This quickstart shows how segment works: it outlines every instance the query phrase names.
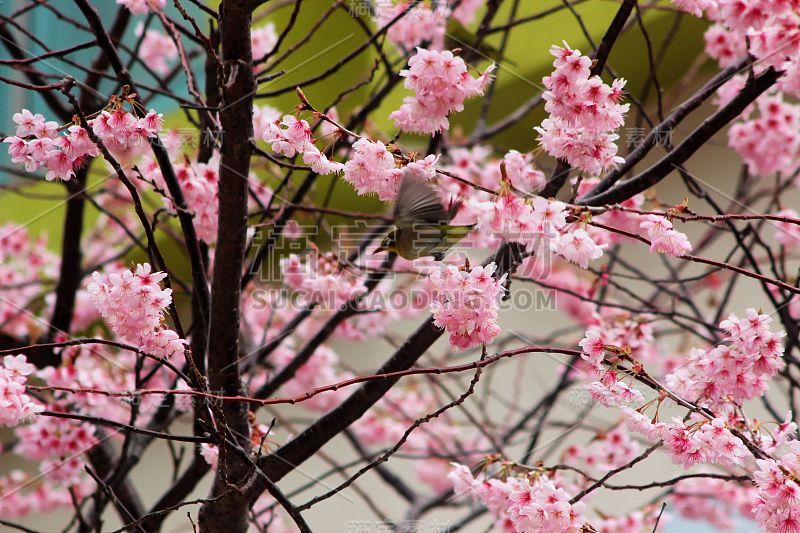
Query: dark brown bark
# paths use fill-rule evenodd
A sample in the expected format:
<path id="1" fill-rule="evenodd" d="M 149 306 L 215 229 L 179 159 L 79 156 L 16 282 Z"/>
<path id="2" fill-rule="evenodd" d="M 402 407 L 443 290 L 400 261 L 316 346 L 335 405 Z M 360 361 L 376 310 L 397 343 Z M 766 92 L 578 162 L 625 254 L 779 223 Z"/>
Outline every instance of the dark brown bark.
<path id="1" fill-rule="evenodd" d="M 239 395 L 242 388 L 238 364 L 241 285 L 240 280 L 246 242 L 247 221 L 248 175 L 250 168 L 250 143 L 253 133 L 252 122 L 255 82 L 252 70 L 252 54 L 250 37 L 251 3 L 243 0 L 227 1 L 220 6 L 220 38 L 223 66 L 219 81 L 221 86 L 220 118 L 222 129 L 219 193 L 219 225 L 212 282 L 208 353 L 208 378 L 210 389 L 228 395 Z M 249 450 L 248 406 L 240 402 L 225 402 L 214 415 L 225 420 L 215 420 L 222 435 L 219 464 L 211 491 L 211 501 L 202 506 L 199 516 L 200 530 L 206 532 L 243 532 L 247 530 L 248 500 L 239 490 L 252 473 L 252 464 L 232 447 Z"/>

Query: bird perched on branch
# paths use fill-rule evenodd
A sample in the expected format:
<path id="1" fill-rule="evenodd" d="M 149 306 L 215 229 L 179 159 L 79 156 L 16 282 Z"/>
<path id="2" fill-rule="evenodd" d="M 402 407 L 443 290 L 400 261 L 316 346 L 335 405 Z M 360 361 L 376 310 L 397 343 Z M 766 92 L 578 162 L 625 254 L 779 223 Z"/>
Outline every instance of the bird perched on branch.
<path id="1" fill-rule="evenodd" d="M 450 221 L 454 218 L 462 202 L 461 200 L 452 203 L 446 210 L 438 195 L 425 179 L 407 171 L 402 180 L 393 215 L 394 229 L 388 233 L 374 253 L 393 252 L 408 260 L 431 256 L 441 262 L 448 250 L 472 231 L 476 225 L 451 225 Z"/>

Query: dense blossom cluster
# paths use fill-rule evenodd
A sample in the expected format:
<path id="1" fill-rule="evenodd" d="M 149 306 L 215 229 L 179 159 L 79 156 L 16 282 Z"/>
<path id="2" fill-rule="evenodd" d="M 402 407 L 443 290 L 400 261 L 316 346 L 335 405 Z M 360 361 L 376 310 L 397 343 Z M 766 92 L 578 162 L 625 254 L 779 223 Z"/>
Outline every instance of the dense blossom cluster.
<path id="1" fill-rule="evenodd" d="M 281 264 L 284 283 L 290 288 L 294 290 L 303 303 L 318 303 L 323 309 L 334 310 L 365 292 L 363 276 L 356 275 L 341 264 L 335 254 L 312 254 L 306 257 L 304 262 L 297 254 L 292 254 L 288 257 L 281 260 Z"/>
<path id="2" fill-rule="evenodd" d="M 566 45 L 562 47 L 553 46 L 550 51 L 557 59 L 553 62 L 556 71 L 542 79 L 547 90 L 544 94 L 545 109 L 550 115 L 536 130 L 539 134 L 539 140 L 546 151 L 554 157 L 566 160 L 570 165 L 595 175 L 624 161 L 617 153 L 618 148 L 615 142 L 619 136 L 612 132 L 624 124 L 624 115 L 628 110 L 630 104 L 620 104 L 625 84 L 625 79 L 615 79 L 611 86 L 604 83 L 599 76 L 591 76 L 591 59 Z"/>
<path id="3" fill-rule="evenodd" d="M 573 444 L 567 447 L 562 454 L 562 459 L 564 463 L 577 468 L 583 468 L 587 471 L 602 474 L 609 470 L 623 466 L 636 457 L 640 451 L 640 444 L 630 436 L 624 425 L 620 425 L 610 430 L 598 433 L 590 443 L 586 445 Z"/>
<path id="4" fill-rule="evenodd" d="M 797 132 L 800 113 L 796 104 L 785 103 L 780 92 L 800 97 L 800 17 L 793 2 L 781 0 L 768 2 L 731 0 L 673 0 L 676 5 L 698 17 L 705 17 L 715 23 L 705 33 L 706 53 L 725 67 L 750 54 L 756 59 L 755 69 L 758 73 L 770 67 L 784 73 L 777 85 L 778 90 L 761 97 L 742 114 L 742 121 L 733 125 L 729 131 L 729 145 L 738 152 L 753 174 L 764 176 L 777 172 L 787 174 L 793 172 L 800 152 L 800 137 Z M 738 74 L 719 89 L 719 105 L 724 105 L 744 86 L 746 75 Z"/>
<path id="5" fill-rule="evenodd" d="M 458 464 L 448 476 L 453 484 L 453 490 L 457 496 L 467 495 L 478 499 L 497 519 L 498 530 L 521 533 L 533 532 L 554 533 L 562 533 L 579 530 L 585 522 L 584 514 L 586 506 L 580 502 L 569 504 L 570 497 L 564 489 L 559 487 L 545 475 L 541 476 L 531 481 L 526 478 L 508 477 L 504 480 L 497 477 L 488 477 L 482 473 L 474 476 L 467 466 Z"/>
<path id="6" fill-rule="evenodd" d="M 493 262 L 486 266 L 473 267 L 470 271 L 462 270 L 452 264 L 430 274 L 429 279 L 433 292 L 433 300 L 431 307 L 435 324 L 449 333 L 451 345 L 461 349 L 491 341 L 500 331 L 497 321 L 499 301 L 504 291 L 503 285 L 506 275 L 496 280 L 493 276 L 497 266 Z"/>
<path id="7" fill-rule="evenodd" d="M 692 251 L 692 246 L 688 238 L 685 234 L 674 230 L 672 222 L 665 217 L 654 215 L 646 215 L 644 219 L 641 223 L 641 228 L 645 230 L 645 234 L 647 238 L 651 242 L 650 251 L 667 254 L 676 257 L 681 257 Z"/>
<path id="8" fill-rule="evenodd" d="M 499 237 L 508 242 L 516 242 L 524 245 L 528 250 L 547 255 L 554 252 L 586 269 L 590 261 L 600 259 L 606 244 L 597 244 L 581 224 L 567 225 L 567 204 L 535 195 L 530 201 L 509 193 L 495 200 L 488 200 L 471 204 L 477 215 L 479 231 Z"/>
<path id="9" fill-rule="evenodd" d="M 132 113 L 125 110 L 122 106 L 118 105 L 111 109 L 101 111 L 98 116 L 88 122 L 95 135 L 99 137 L 103 144 L 114 156 L 124 160 L 128 160 L 141 155 L 150 148 L 150 139 L 157 135 L 163 125 L 163 115 L 151 109 L 144 117 L 138 117 Z"/>
<path id="10" fill-rule="evenodd" d="M 503 447 L 512 445 L 512 419 L 492 421 L 483 403 L 479 420 L 465 401 L 475 390 L 480 373 L 460 399 L 441 380 L 426 388 L 431 369 L 403 371 L 399 384 L 364 407 L 345 434 L 364 459 L 378 446 L 413 457 L 417 479 L 438 498 L 467 495 L 484 504 L 500 532 L 633 533 L 658 529 L 662 499 L 683 517 L 705 519 L 720 529 L 732 525 L 734 512 L 757 521 L 766 532 L 800 532 L 800 443 L 791 412 L 781 423 L 750 418 L 745 402 L 765 396 L 770 381 L 784 369 L 782 332 L 772 332 L 768 314 L 748 308 L 744 319 L 731 314 L 716 331 L 688 296 L 697 287 L 676 269 L 668 288 L 617 252 L 646 238 L 651 252 L 687 259 L 694 246 L 672 222 L 692 219 L 690 210 L 667 209 L 647 191 L 611 205 L 587 207 L 579 201 L 600 182 L 597 176 L 623 162 L 616 141 L 629 106 L 622 103 L 624 78 L 607 84 L 592 72 L 592 59 L 567 46 L 552 46 L 554 73 L 544 78 L 547 118 L 536 129 L 544 151 L 581 172 L 556 197 L 542 196 L 547 181 L 533 153 L 481 145 L 456 130 L 449 136 L 450 116 L 487 89 L 494 66 L 474 76 L 457 51 L 446 51 L 450 22 L 470 24 L 481 2 L 375 2 L 376 22 L 410 60 L 401 74 L 412 93 L 389 117 L 402 132 L 393 138 L 371 121 L 350 120 L 354 133 L 339 126 L 336 107 L 318 113 L 305 98 L 295 115 L 268 106 L 254 107 L 253 134 L 289 163 L 254 147 L 271 164 L 253 165 L 248 180 L 250 218 L 264 215 L 257 227 L 271 226 L 270 215 L 288 207 L 295 210 L 279 230 L 289 248 L 272 253 L 282 272 L 282 286 L 253 278 L 243 289 L 239 342 L 243 393 L 256 396 L 277 376 L 285 377 L 270 404 L 294 404 L 318 416 L 386 380 L 386 375 L 363 375 L 359 364 L 335 352 L 328 340 L 395 342 L 391 322 L 431 312 L 434 325 L 449 335 L 450 350 L 440 357 L 428 352 L 419 364 L 442 366 L 451 351 L 510 341 L 500 336 L 499 313 L 509 276 L 554 291 L 559 314 L 575 322 L 546 342 L 575 343 L 574 331 L 585 332 L 575 349 L 544 349 L 564 356 L 560 387 L 518 426 L 519 432 L 539 423 L 523 464 L 505 461 Z M 79 233 L 81 269 L 93 273 L 93 282 L 77 290 L 68 333 L 47 327 L 61 292 L 42 290 L 58 278 L 58 258 L 20 226 L 0 227 L 0 334 L 16 341 L 52 343 L 58 364 L 37 369 L 23 355 L 5 356 L 0 367 L 0 426 L 13 427 L 7 450 L 38 465 L 46 481 L 23 491 L 35 479 L 16 471 L 0 477 L 0 519 L 72 504 L 79 508 L 96 489 L 85 467 L 87 452 L 110 436 L 130 444 L 134 429 L 150 427 L 156 412 L 178 417 L 191 410 L 193 394 L 170 394 L 169 388 L 188 389 L 169 361 L 154 361 L 139 352 L 166 358 L 186 351 L 188 341 L 168 327 L 165 310 L 176 312 L 166 273 L 153 272 L 149 263 L 126 268 L 139 249 L 121 252 L 115 241 L 140 229 L 122 180 L 112 179 L 90 198 L 109 227 Z M 301 254 L 302 221 L 330 214 L 341 210 L 302 203 L 285 204 L 262 179 L 275 164 L 292 169 L 280 187 L 295 192 L 294 171 L 340 175 L 359 195 L 374 194 L 382 201 L 395 201 L 404 176 L 421 175 L 455 214 L 453 223 L 475 228 L 465 240 L 482 252 L 516 242 L 523 251 L 519 269 L 471 256 L 465 263 L 361 257 L 343 262 L 339 251 L 324 252 L 328 237 L 304 244 L 313 251 Z M 704 36 L 708 54 L 726 66 L 750 52 L 757 60 L 755 75 L 770 67 L 786 72 L 778 88 L 747 108 L 727 135 L 753 174 L 793 173 L 800 153 L 800 106 L 785 100 L 780 91 L 800 97 L 800 21 L 795 0 L 673 0 L 686 11 L 716 21 Z M 162 174 L 165 163 L 147 154 L 162 125 L 162 115 L 142 109 L 126 89 L 102 110 L 85 115 L 91 128 L 53 122 L 25 109 L 14 115 L 15 135 L 5 138 L 12 161 L 51 180 L 69 180 L 101 150 L 89 136 L 95 133 L 142 194 L 144 209 L 154 211 L 152 230 L 175 235 L 158 215 L 179 211 Z M 609 516 L 598 506 L 590 519 L 588 503 L 614 469 L 625 470 L 650 454 L 649 440 L 678 465 L 718 476 L 674 479 L 671 493 L 621 516 Z M 214 147 L 200 160 L 173 131 L 163 139 L 203 252 L 214 269 L 219 214 L 220 155 Z M 535 447 L 540 433 L 568 423 L 549 419 L 559 394 L 573 388 L 614 420 L 579 420 L 585 440 L 548 443 L 544 454 Z M 140 61 L 157 74 L 179 73 L 177 38 L 138 25 Z M 256 400 L 249 400 L 247 451 L 258 457 L 270 453 L 277 429 L 255 419 Z M 200 453 L 213 471 L 229 466 L 214 433 L 225 423 L 213 410 L 214 424 L 184 441 L 201 440 Z M 264 495 L 251 506 L 253 523 L 269 533 L 292 532 L 273 499 Z M 800 243 L 797 212 L 783 208 L 784 221 L 774 222 L 781 255 L 794 259 Z M 273 23 L 250 32 L 256 78 L 279 40 Z M 759 258 L 734 270 L 724 261 L 702 279 L 712 298 L 731 270 L 762 278 Z M 709 341 L 703 348 L 687 349 L 660 321 L 668 321 Z M 161 13 L 167 0 L 116 0 L 135 14 Z M 770 292 L 797 319 L 800 305 L 788 285 L 775 283 Z M 405 148 L 406 133 L 437 134 L 429 154 Z M 491 398 L 522 413 L 525 375 L 521 371 L 513 394 Z M 720 88 L 717 103 L 724 106 L 745 86 L 747 74 L 740 74 Z M 635 278 L 659 289 L 648 301 L 618 280 Z M 328 331 L 328 320 L 348 303 L 359 307 Z M 343 95 L 335 102 L 343 114 L 360 110 Z M 376 304 L 402 292 L 404 308 Z M 352 236 L 331 230 L 331 242 L 344 243 Z M 165 426 L 141 434 L 167 436 L 173 428 Z M 456 384 L 459 369 L 475 367 L 468 364 L 445 371 Z M 769 210 L 787 205 L 775 194 Z M 780 269 L 765 245 L 776 278 Z M 387 273 L 378 284 L 369 272 Z M 493 362 L 511 360 L 499 351 Z M 319 345 L 316 333 L 331 334 Z M 197 334 L 195 319 L 186 334 Z"/>
<path id="11" fill-rule="evenodd" d="M 218 193 L 219 181 L 219 158 L 216 153 L 208 163 L 191 163 L 187 160 L 173 163 L 173 169 L 176 177 L 182 189 L 186 205 L 194 214 L 193 220 L 198 237 L 208 243 L 215 242 L 217 234 L 217 220 L 219 209 Z M 168 190 L 159 166 L 155 160 L 148 160 L 138 167 L 145 178 L 155 185 L 162 191 Z M 164 204 L 171 213 L 176 213 L 176 207 L 172 198 L 164 196 Z"/>
<path id="12" fill-rule="evenodd" d="M 13 163 L 22 164 L 27 172 L 34 172 L 43 167 L 46 171 L 46 180 L 70 180 L 74 175 L 74 169 L 82 165 L 86 158 L 100 153 L 86 131 L 81 126 L 73 125 L 60 135 L 58 124 L 52 121 L 47 121 L 43 115 L 24 110 L 13 115 L 13 121 L 17 123 L 16 134 L 5 138 L 2 142 L 9 143 L 8 152 Z"/>
<path id="13" fill-rule="evenodd" d="M 158 283 L 167 276 L 163 272 L 151 272 L 151 266 L 146 263 L 137 266 L 133 271 L 125 269 L 105 274 L 93 272 L 93 281 L 87 288 L 92 301 L 114 333 L 121 339 L 137 346 L 145 352 L 162 357 L 167 357 L 183 352 L 186 342 L 174 331 L 165 327 L 163 323 L 163 313 L 172 301 L 171 289 L 162 289 Z"/>
<path id="14" fill-rule="evenodd" d="M 291 115 L 285 115 L 279 124 L 277 121 L 266 124 L 262 138 L 271 145 L 272 150 L 287 157 L 302 156 L 303 162 L 310 166 L 313 171 L 319 174 L 330 174 L 342 171 L 345 167 L 340 163 L 329 160 L 326 155 L 315 146 L 312 137 L 312 132 L 308 122 Z"/>
<path id="15" fill-rule="evenodd" d="M 490 74 L 494 68 L 494 64 L 475 79 L 468 71 L 466 63 L 449 51 L 439 52 L 418 48 L 416 54 L 409 59 L 408 68 L 401 71 L 400 75 L 405 78 L 404 86 L 414 91 L 414 96 L 405 97 L 402 106 L 389 115 L 398 127 L 404 131 L 431 134 L 447 130 L 449 126 L 448 115 L 452 112 L 463 111 L 465 100 L 482 94 L 491 80 Z"/>
<path id="16" fill-rule="evenodd" d="M 800 66 L 800 19 L 796 12 L 795 2 L 784 0 L 761 2 L 757 1 L 749 2 L 738 0 L 674 0 L 675 4 L 696 16 L 703 16 L 715 22 L 706 33 L 707 52 L 723 64 L 730 63 L 734 56 L 742 56 L 749 44 L 747 51 L 757 59 L 762 68 L 771 67 L 786 73 L 780 84 L 780 89 L 796 96 L 800 94 L 798 70 Z"/>
<path id="17" fill-rule="evenodd" d="M 377 25 L 382 28 L 391 24 L 387 32 L 388 39 L 397 45 L 408 50 L 427 42 L 432 49 L 442 49 L 444 45 L 446 25 L 449 17 L 461 24 L 465 25 L 469 24 L 474 20 L 476 12 L 483 2 L 479 0 L 463 0 L 455 4 L 452 10 L 447 2 L 414 2 L 407 0 L 400 0 L 396 2 L 380 1 L 375 3 L 375 12 Z"/>
<path id="18" fill-rule="evenodd" d="M 773 318 L 750 308 L 742 319 L 732 313 L 719 327 L 727 333 L 724 343 L 707 350 L 696 348 L 692 349 L 688 361 L 666 377 L 667 385 L 680 394 L 704 405 L 722 406 L 731 401 L 737 403 L 763 395 L 767 389 L 769 380 L 783 367 L 783 332 L 771 332 L 769 325 Z"/>
<path id="19" fill-rule="evenodd" d="M 0 284 L 3 288 L 0 304 L 0 321 L 3 331 L 15 335 L 23 336 L 38 332 L 42 327 L 36 317 L 21 311 L 20 306 L 35 300 L 40 291 L 34 282 L 43 277 L 47 278 L 55 275 L 58 259 L 47 247 L 47 239 L 42 237 L 34 240 L 24 227 L 13 224 L 0 225 Z"/>
<path id="20" fill-rule="evenodd" d="M 140 38 L 139 52 L 141 61 L 154 72 L 160 75 L 164 76 L 168 74 L 172 68 L 170 64 L 176 60 L 178 56 L 178 49 L 171 37 L 157 30 L 149 28 L 145 30 L 143 22 L 136 27 L 136 33 Z"/>
<path id="21" fill-rule="evenodd" d="M 775 234 L 775 240 L 781 245 L 790 250 L 796 249 L 800 243 L 800 224 L 789 222 L 778 221 L 773 223 L 776 229 Z M 796 220 L 800 220 L 800 215 L 794 209 L 785 209 L 775 214 Z"/>
<path id="22" fill-rule="evenodd" d="M 13 427 L 24 421 L 31 419 L 36 413 L 41 411 L 43 407 L 33 402 L 26 392 L 26 385 L 28 377 L 36 369 L 28 363 L 24 355 L 8 356 L 3 357 L 3 364 L 0 368 L 0 426 Z"/>
<path id="23" fill-rule="evenodd" d="M 620 407 L 630 430 L 641 434 L 652 441 L 663 441 L 673 463 L 687 468 L 700 464 L 715 464 L 729 468 L 745 466 L 752 459 L 752 455 L 740 438 L 732 433 L 725 419 L 717 418 L 709 420 L 699 415 L 692 415 L 688 422 L 674 417 L 670 423 L 654 421 L 639 411 L 628 407 Z"/>
<path id="24" fill-rule="evenodd" d="M 397 194 L 401 177 L 401 169 L 396 167 L 394 158 L 383 143 L 378 141 L 373 142 L 367 139 L 363 138 L 356 141 L 353 145 L 353 152 L 350 159 L 344 164 L 343 175 L 344 179 L 353 186 L 360 195 L 376 193 L 379 199 L 385 201 L 394 199 Z"/>
<path id="25" fill-rule="evenodd" d="M 679 481 L 675 486 L 675 490 L 670 497 L 670 504 L 677 513 L 688 519 L 705 521 L 719 530 L 726 530 L 733 529 L 737 523 L 737 516 L 751 518 L 756 496 L 754 488 L 741 485 L 724 480 L 712 478 L 697 477 Z"/>
<path id="26" fill-rule="evenodd" d="M 267 54 L 272 51 L 278 39 L 274 24 L 270 22 L 252 30 L 251 35 L 252 54 L 255 61 L 259 61 Z M 256 64 L 253 68 L 257 68 Z"/>
<path id="27" fill-rule="evenodd" d="M 800 106 L 783 101 L 779 94 L 768 98 L 761 98 L 756 102 L 757 114 L 753 111 L 752 116 L 732 126 L 728 134 L 730 146 L 736 150 L 748 166 L 749 170 L 756 175 L 765 176 L 777 172 L 788 173 L 793 172 L 800 154 Z"/>
<path id="28" fill-rule="evenodd" d="M 760 525 L 768 532 L 791 532 L 800 531 L 800 441 L 795 440 L 788 445 L 789 449 L 782 455 L 778 461 L 770 458 L 757 460 L 758 467 L 753 476 L 757 491 L 757 499 L 752 511 Z"/>

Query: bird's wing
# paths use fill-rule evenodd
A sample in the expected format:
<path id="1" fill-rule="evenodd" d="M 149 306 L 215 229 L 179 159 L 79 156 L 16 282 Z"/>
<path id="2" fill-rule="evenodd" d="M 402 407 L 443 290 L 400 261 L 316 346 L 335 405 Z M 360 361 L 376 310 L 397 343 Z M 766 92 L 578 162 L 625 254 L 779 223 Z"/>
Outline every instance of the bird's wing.
<path id="1" fill-rule="evenodd" d="M 410 172 L 406 172 L 401 183 L 394 211 L 395 223 L 399 226 L 406 226 L 421 223 L 430 223 L 434 224 L 447 222 L 449 218 L 436 191 L 429 185 L 425 179 Z"/>

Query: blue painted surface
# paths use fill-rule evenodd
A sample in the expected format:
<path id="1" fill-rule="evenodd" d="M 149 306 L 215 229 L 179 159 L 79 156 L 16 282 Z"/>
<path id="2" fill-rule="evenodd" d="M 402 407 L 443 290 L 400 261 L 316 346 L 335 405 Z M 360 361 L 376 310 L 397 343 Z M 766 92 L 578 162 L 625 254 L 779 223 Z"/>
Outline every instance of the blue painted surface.
<path id="1" fill-rule="evenodd" d="M 61 20 L 50 10 L 40 5 L 16 19 L 20 25 L 32 34 L 29 38 L 12 28 L 12 32 L 20 45 L 31 58 L 47 52 L 42 43 L 52 50 L 64 49 L 94 39 L 91 34 Z M 10 116 L 23 108 L 43 114 L 50 120 L 55 119 L 39 94 L 0 82 L 0 134 L 13 134 L 14 126 Z M 55 58 L 38 61 L 35 65 L 37 69 L 55 76 L 44 81 L 50 84 L 68 73 L 79 79 L 86 76 L 66 61 Z M 164 33 L 164 29 L 157 17 L 142 15 L 132 15 L 122 42 L 132 50 L 136 47 L 137 37 L 134 29 L 141 23 Z M 111 27 L 119 8 L 113 0 L 101 0 L 92 3 L 99 9 L 106 30 Z M 80 21 L 84 20 L 80 12 L 71 1 L 50 2 L 54 7 L 62 9 L 62 15 Z M 69 54 L 68 58 L 81 65 L 91 65 L 98 52 L 90 48 Z M 9 15 L 30 4 L 28 0 L 0 0 L 0 14 Z M 148 85 L 157 86 L 155 80 L 144 68 L 138 66 L 131 69 L 134 79 Z M 0 76 L 27 82 L 24 74 L 12 66 L 0 65 Z M 185 79 L 181 73 L 171 82 L 170 89 L 180 95 L 188 98 Z M 109 79 L 101 83 L 100 92 L 109 96 L 115 89 L 115 84 Z M 193 65 L 198 84 L 202 87 L 203 65 Z M 164 107 L 165 97 L 156 97 L 149 104 L 154 107 Z M 0 163 L 8 165 L 9 159 L 5 149 L 0 149 Z M 0 58 L 11 58 L 8 50 L 0 42 Z M 130 56 L 129 52 L 121 50 L 123 61 L 127 62 Z M 180 19 L 180 14 L 169 11 L 170 15 Z M 5 178 L 0 172 L 0 182 Z"/>

